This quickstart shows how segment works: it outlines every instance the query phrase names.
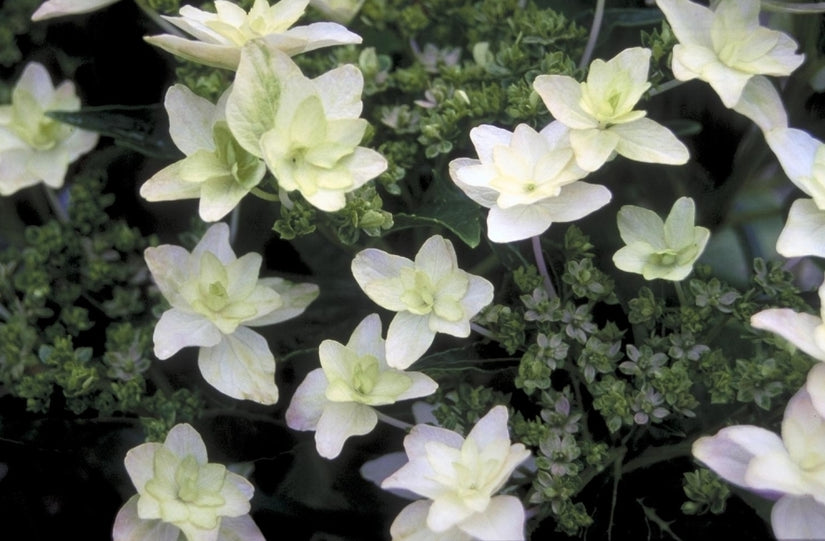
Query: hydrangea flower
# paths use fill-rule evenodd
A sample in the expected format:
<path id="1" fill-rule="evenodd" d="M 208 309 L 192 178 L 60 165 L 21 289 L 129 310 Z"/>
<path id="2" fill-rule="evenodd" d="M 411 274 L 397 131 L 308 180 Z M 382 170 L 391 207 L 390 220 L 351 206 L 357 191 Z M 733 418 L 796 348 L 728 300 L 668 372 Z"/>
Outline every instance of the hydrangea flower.
<path id="1" fill-rule="evenodd" d="M 693 455 L 729 482 L 757 492 L 777 500 L 772 509 L 771 522 L 774 534 L 779 539 L 819 539 L 825 529 L 825 436 L 825 411 L 817 407 L 817 401 L 821 405 L 825 399 L 821 394 L 815 401 L 813 393 L 825 389 L 825 365 L 819 363 L 809 373 L 807 384 L 793 396 L 786 407 L 781 427 L 781 437 L 765 429 L 749 425 L 730 426 L 722 429 L 714 436 L 700 438 L 693 443 Z"/>
<path id="2" fill-rule="evenodd" d="M 361 96 L 364 81 L 360 70 L 353 65 L 340 66 L 313 79 L 308 79 L 288 56 L 265 42 L 255 41 L 244 48 L 234 85 L 227 103 L 227 118 L 230 129 L 244 149 L 256 156 L 262 157 L 277 180 L 280 188 L 288 192 L 298 190 L 309 203 L 322 210 L 330 212 L 342 209 L 346 203 L 346 193 L 356 189 L 388 168 L 386 159 L 374 150 L 358 146 L 367 128 L 366 120 L 359 118 L 362 108 Z"/>
<path id="3" fill-rule="evenodd" d="M 361 37 L 337 23 L 321 22 L 290 28 L 303 14 L 310 0 L 281 0 L 270 6 L 268 0 L 255 0 L 248 13 L 232 1 L 215 0 L 216 13 L 207 12 L 188 5 L 180 7 L 180 17 L 163 17 L 168 21 L 194 37 L 196 39 L 187 39 L 169 34 L 146 37 L 146 41 L 171 53 L 191 61 L 215 67 L 234 70 L 238 67 L 242 47 L 252 40 L 265 39 L 269 45 L 291 56 L 320 48 L 337 45 L 362 43 Z"/>
<path id="4" fill-rule="evenodd" d="M 566 128 L 560 122 L 554 122 L 538 133 L 526 124 L 519 124 L 513 133 L 487 124 L 472 128 L 469 135 L 480 159 L 459 158 L 449 162 L 450 177 L 466 195 L 481 205 L 490 209 L 487 218 L 487 234 L 492 242 L 511 242 L 542 234 L 554 222 L 576 221 L 611 201 L 611 192 L 603 186 L 578 181 L 588 173 L 576 165 Z"/>
<path id="5" fill-rule="evenodd" d="M 820 361 L 825 361 L 825 325 L 822 318 L 811 314 L 796 312 L 788 308 L 771 308 L 758 312 L 752 316 L 750 322 L 754 328 L 770 331 L 782 337 L 812 357 Z M 825 315 L 825 282 L 820 287 L 818 292 L 820 300 L 820 316 Z"/>
<path id="6" fill-rule="evenodd" d="M 381 335 L 381 322 L 378 314 L 370 314 L 357 326 L 346 345 L 330 340 L 323 341 L 319 348 L 321 367 L 310 372 L 296 390 L 286 414 L 287 425 L 296 430 L 316 430 L 315 439 L 318 453 L 325 458 L 334 458 L 339 455 L 346 439 L 355 435 L 363 435 L 372 431 L 377 423 L 377 415 L 373 407 L 429 395 L 435 392 L 437 385 L 431 378 L 419 372 L 406 372 L 387 366 L 385 352 L 385 342 Z"/>
<path id="7" fill-rule="evenodd" d="M 170 134 L 177 147 L 185 154 L 186 158 L 168 166 L 151 177 L 140 189 L 141 195 L 149 201 L 163 201 L 193 198 L 199 198 L 199 215 L 205 221 L 218 221 L 230 212 L 250 190 L 257 186 L 266 173 L 266 166 L 263 161 L 244 150 L 232 136 L 225 119 L 225 104 L 228 93 L 224 94 L 216 105 L 198 96 L 183 85 L 174 85 L 166 92 L 165 107 L 169 116 Z"/>
<path id="8" fill-rule="evenodd" d="M 811 197 L 799 199 L 792 204 L 786 224 L 777 241 L 776 251 L 786 257 L 797 257 L 809 255 L 825 257 L 825 242 L 822 237 L 825 232 L 825 145 L 802 130 L 784 127 L 765 132 L 765 138 L 778 160 L 788 178 L 801 190 Z"/>
<path id="9" fill-rule="evenodd" d="M 452 243 L 438 234 L 427 239 L 416 255 L 414 261 L 376 249 L 364 249 L 356 255 L 351 266 L 354 278 L 367 295 L 380 306 L 397 313 L 389 325 L 386 342 L 388 363 L 390 367 L 405 369 L 422 356 L 432 343 L 436 333 L 441 332 L 460 337 L 467 337 L 470 333 L 470 319 L 493 300 L 493 285 L 484 278 L 470 274 L 458 268 L 457 258 Z"/>
<path id="10" fill-rule="evenodd" d="M 342 24 L 348 24 L 355 16 L 364 4 L 365 0 L 309 0 L 310 5 L 331 19 Z"/>
<path id="11" fill-rule="evenodd" d="M 569 129 L 570 144 L 580 167 L 589 172 L 595 171 L 616 154 L 638 161 L 677 165 L 684 164 L 689 158 L 688 150 L 668 129 L 646 117 L 646 111 L 633 109 L 650 84 L 647 80 L 651 53 L 649 49 L 637 47 L 625 49 L 609 61 L 597 59 L 591 63 L 586 81 L 580 83 L 570 76 L 556 75 L 539 75 L 532 85 L 554 118 Z"/>
<path id="12" fill-rule="evenodd" d="M 645 208 L 628 205 L 622 207 L 618 214 L 618 224 L 620 235 L 626 246 L 617 251 L 613 257 L 614 264 L 621 270 L 644 275 L 645 280 L 662 279 L 676 281 L 682 280 L 689 275 L 695 262 L 703 251 L 710 235 L 708 228 L 695 226 L 695 206 L 692 198 L 682 197 L 675 202 L 667 218 L 664 222 L 657 214 Z"/>
<path id="13" fill-rule="evenodd" d="M 517 466 L 530 456 L 530 452 L 521 444 L 511 445 L 507 426 L 508 414 L 506 406 L 496 406 L 480 419 L 465 438 L 450 430 L 422 424 L 416 425 L 403 442 L 409 462 L 383 481 L 382 489 L 406 489 L 431 500 L 414 502 L 398 515 L 391 527 L 393 539 L 439 539 L 524 540 L 524 509 L 520 499 L 510 495 L 495 495 L 504 485 Z"/>
<path id="14" fill-rule="evenodd" d="M 146 262 L 158 287 L 171 306 L 161 317 L 154 330 L 154 353 L 160 359 L 167 359 L 184 347 L 199 346 L 198 367 L 207 382 L 221 392 L 235 398 L 252 400 L 264 404 L 274 404 L 278 398 L 278 390 L 274 382 L 275 361 L 265 339 L 247 327 L 274 324 L 297 316 L 318 296 L 318 287 L 312 284 L 293 284 L 279 278 L 258 279 L 262 257 L 254 252 L 237 259 L 229 243 L 229 227 L 222 222 L 211 226 L 191 253 L 179 246 L 163 245 L 145 250 Z"/>
<path id="15" fill-rule="evenodd" d="M 685 81 L 697 78 L 709 83 L 719 96 L 726 107 L 732 108 L 737 104 L 747 83 L 755 75 L 785 76 L 794 71 L 804 60 L 804 55 L 796 54 L 797 44 L 786 34 L 763 27 L 759 23 L 760 0 L 721 0 L 713 10 L 688 0 L 657 0 L 657 4 L 664 14 L 679 42 L 673 49 L 672 70 L 677 80 Z"/>
<path id="16" fill-rule="evenodd" d="M 69 164 L 96 146 L 98 138 L 97 134 L 64 124 L 45 115 L 49 111 L 76 111 L 81 107 L 72 82 L 65 81 L 55 88 L 45 67 L 39 63 L 31 62 L 24 69 L 12 92 L 12 104 L 0 106 L 0 195 L 8 195 L 42 181 L 51 188 L 58 188 L 63 185 Z"/>
<path id="17" fill-rule="evenodd" d="M 39 21 L 69 15 L 81 14 L 95 11 L 119 1 L 120 0 L 48 0 L 40 5 L 31 17 L 32 21 Z"/>
<path id="18" fill-rule="evenodd" d="M 199 433 L 189 424 L 178 424 L 170 430 L 163 444 L 153 442 L 140 445 L 130 450 L 125 459 L 126 469 L 138 493 L 127 501 L 117 515 L 113 529 L 113 541 L 177 541 L 182 533 L 188 541 L 264 541 L 264 537 L 249 515 L 250 503 L 255 488 L 244 477 L 228 471 L 222 464 L 208 463 L 206 448 Z"/>

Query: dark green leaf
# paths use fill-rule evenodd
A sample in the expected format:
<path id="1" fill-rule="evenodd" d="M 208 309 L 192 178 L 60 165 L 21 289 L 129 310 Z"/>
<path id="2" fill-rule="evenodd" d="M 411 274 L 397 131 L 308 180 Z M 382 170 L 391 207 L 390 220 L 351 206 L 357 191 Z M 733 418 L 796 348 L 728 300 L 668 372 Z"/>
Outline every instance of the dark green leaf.
<path id="1" fill-rule="evenodd" d="M 132 106 L 113 105 L 113 106 L 90 107 L 75 111 L 49 111 L 47 115 L 59 121 L 113 138 L 116 144 L 132 149 L 145 155 L 163 159 L 175 159 L 181 155 L 172 142 L 168 134 L 165 110 L 160 105 Z"/>

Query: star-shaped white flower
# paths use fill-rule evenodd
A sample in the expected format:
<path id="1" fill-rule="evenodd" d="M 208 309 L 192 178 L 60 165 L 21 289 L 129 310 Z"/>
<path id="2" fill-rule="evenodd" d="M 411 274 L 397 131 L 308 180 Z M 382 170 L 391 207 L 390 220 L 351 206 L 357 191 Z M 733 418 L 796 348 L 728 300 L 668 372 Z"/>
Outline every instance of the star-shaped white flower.
<path id="1" fill-rule="evenodd" d="M 753 327 L 775 333 L 791 343 L 812 357 L 820 361 L 825 361 L 825 325 L 821 316 L 825 316 L 825 283 L 823 283 L 818 290 L 821 305 L 820 316 L 804 313 L 796 312 L 788 308 L 772 308 L 760 311 L 752 316 L 750 322 Z"/>
<path id="2" fill-rule="evenodd" d="M 314 79 L 308 79 L 288 56 L 264 42 L 254 41 L 244 48 L 233 88 L 227 103 L 227 118 L 230 129 L 242 147 L 252 154 L 263 158 L 282 190 L 289 192 L 297 190 L 314 206 L 328 212 L 342 209 L 346 203 L 346 193 L 356 189 L 388 168 L 386 159 L 374 150 L 358 146 L 367 128 L 366 120 L 359 118 L 362 108 L 363 75 L 355 65 L 340 66 Z"/>
<path id="3" fill-rule="evenodd" d="M 657 0 L 657 4 L 663 12 L 679 43 L 673 49 L 672 69 L 676 79 L 684 81 L 698 78 L 710 84 L 719 96 L 726 107 L 732 108 L 737 104 L 748 81 L 755 75 L 785 76 L 794 71 L 804 60 L 804 55 L 796 54 L 797 44 L 786 34 L 759 25 L 760 0 L 721 0 L 713 10 L 688 0 Z"/>
<path id="4" fill-rule="evenodd" d="M 691 198 L 683 197 L 675 202 L 665 222 L 655 213 L 645 208 L 629 205 L 623 206 L 618 213 L 618 226 L 621 238 L 627 244 L 613 255 L 613 260 L 619 270 L 640 274 L 647 280 L 660 279 L 680 281 L 689 275 L 695 262 L 704 250 L 711 232 L 706 228 L 695 225 L 695 204 Z"/>
<path id="5" fill-rule="evenodd" d="M 627 48 L 608 61 L 597 59 L 591 63 L 586 81 L 580 83 L 570 76 L 556 75 L 540 75 L 535 80 L 533 86 L 554 118 L 570 129 L 570 143 L 579 166 L 589 172 L 595 171 L 617 154 L 636 161 L 677 165 L 684 164 L 689 158 L 688 150 L 668 129 L 646 117 L 646 111 L 633 109 L 650 84 L 647 79 L 651 52 L 648 48 Z"/>
<path id="6" fill-rule="evenodd" d="M 98 138 L 97 134 L 64 124 L 45 115 L 49 111 L 77 111 L 80 107 L 80 102 L 76 95 L 73 82 L 65 81 L 55 88 L 45 67 L 38 63 L 32 62 L 27 65 L 12 92 L 12 104 L 0 106 L 0 195 L 8 195 L 42 181 L 51 188 L 58 188 L 63 185 L 69 164 L 96 146 Z"/>
<path id="7" fill-rule="evenodd" d="M 346 439 L 355 435 L 363 435 L 372 431 L 377 423 L 377 414 L 373 407 L 429 395 L 436 391 L 437 385 L 431 378 L 419 372 L 405 372 L 388 366 L 385 354 L 385 342 L 381 335 L 381 322 L 378 314 L 371 314 L 357 326 L 346 345 L 330 340 L 323 341 L 319 348 L 321 367 L 310 372 L 297 389 L 286 413 L 287 425 L 296 430 L 314 430 L 317 450 L 324 458 L 334 458 L 339 455 Z"/>
<path id="8" fill-rule="evenodd" d="M 480 419 L 465 439 L 453 431 L 422 424 L 416 425 L 403 442 L 409 462 L 382 482 L 384 489 L 406 489 L 431 500 L 430 502 L 415 502 L 401 513 L 391 527 L 395 539 L 442 539 L 436 535 L 426 536 L 428 530 L 437 534 L 452 533 L 447 538 L 460 539 L 466 536 L 481 540 L 524 540 L 524 509 L 520 500 L 512 495 L 495 495 L 504 485 L 517 466 L 530 456 L 530 452 L 521 444 L 511 444 L 508 429 L 508 412 L 505 406 L 496 406 Z"/>
<path id="9" fill-rule="evenodd" d="M 266 40 L 269 45 L 291 56 L 320 48 L 337 45 L 361 43 L 361 38 L 337 23 L 321 22 L 290 28 L 303 14 L 310 0 L 281 0 L 270 6 L 268 0 L 256 0 L 248 13 L 234 3 L 224 0 L 215 0 L 216 13 L 204 11 L 188 5 L 181 7 L 179 17 L 163 17 L 168 21 L 196 38 L 188 39 L 169 34 L 145 37 L 146 41 L 176 55 L 195 62 L 215 67 L 233 70 L 237 69 L 243 45 L 257 39 Z"/>
<path id="10" fill-rule="evenodd" d="M 490 209 L 487 219 L 487 235 L 494 242 L 511 242 L 542 234 L 554 222 L 576 221 L 611 201 L 611 193 L 604 186 L 578 182 L 588 173 L 577 166 L 568 136 L 568 131 L 560 122 L 553 122 L 538 133 L 526 124 L 519 124 L 513 133 L 487 124 L 472 128 L 469 135 L 480 159 L 459 158 L 449 162 L 450 177 L 462 191 L 479 204 Z"/>
<path id="11" fill-rule="evenodd" d="M 188 541 L 230 541 L 240 539 L 247 541 L 264 541 L 264 537 L 249 515 L 251 498 L 255 489 L 245 478 L 229 471 L 222 465 L 208 462 L 206 448 L 199 433 L 189 424 L 179 424 L 171 429 L 163 443 L 146 443 L 132 449 L 126 454 L 125 463 L 126 469 L 138 493 L 127 501 L 117 515 L 113 529 L 113 541 L 178 541 L 181 532 Z"/>
<path id="12" fill-rule="evenodd" d="M 206 381 L 221 392 L 235 398 L 252 400 L 264 404 L 274 404 L 278 398 L 278 390 L 274 380 L 275 360 L 265 339 L 247 327 L 274 324 L 297 316 L 318 296 L 318 288 L 313 284 L 293 284 L 279 278 L 258 278 L 262 257 L 254 252 L 237 259 L 229 243 L 229 227 L 222 222 L 211 226 L 191 254 L 179 246 L 163 245 L 145 250 L 146 262 L 158 287 L 171 306 L 160 318 L 154 330 L 154 352 L 159 359 L 167 359 L 184 347 L 199 346 L 198 366 Z"/>
<path id="13" fill-rule="evenodd" d="M 198 96 L 183 85 L 173 85 L 166 93 L 165 106 L 169 116 L 171 138 L 187 157 L 164 168 L 144 183 L 140 190 L 141 195 L 149 201 L 164 201 L 195 198 L 199 198 L 199 216 L 205 221 L 218 221 L 235 208 L 242 198 L 259 183 L 266 173 L 266 166 L 262 160 L 244 150 L 232 136 L 225 119 L 225 103 L 228 92 L 219 101 L 217 106 Z"/>
<path id="14" fill-rule="evenodd" d="M 359 252 L 353 260 L 351 268 L 356 281 L 369 297 L 380 306 L 397 313 L 390 324 L 387 335 L 387 361 L 390 367 L 405 369 L 422 356 L 432 343 L 437 332 L 465 338 L 470 335 L 470 319 L 493 300 L 493 285 L 482 277 L 470 274 L 458 268 L 457 258 L 452 243 L 438 234 L 427 239 L 416 255 L 414 261 L 376 249 L 367 249 Z"/>
<path id="15" fill-rule="evenodd" d="M 809 373 L 807 384 L 793 396 L 786 407 L 781 429 L 781 437 L 765 429 L 749 425 L 740 425 L 723 428 L 715 436 L 698 438 L 693 445 L 693 455 L 729 482 L 765 494 L 780 495 L 771 512 L 771 521 L 775 537 L 779 539 L 819 539 L 825 529 L 825 412 L 821 407 L 825 400 L 825 395 L 813 396 L 825 389 L 825 364 L 819 363 Z"/>

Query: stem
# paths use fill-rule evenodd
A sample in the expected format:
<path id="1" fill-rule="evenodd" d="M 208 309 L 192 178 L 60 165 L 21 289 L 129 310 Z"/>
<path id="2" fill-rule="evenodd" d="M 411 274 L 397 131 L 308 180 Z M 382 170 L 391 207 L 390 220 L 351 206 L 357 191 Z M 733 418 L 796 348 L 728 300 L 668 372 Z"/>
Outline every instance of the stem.
<path id="1" fill-rule="evenodd" d="M 673 281 L 674 285 L 679 302 L 681 306 L 687 306 L 686 297 L 680 281 Z"/>
<path id="2" fill-rule="evenodd" d="M 690 456 L 692 442 L 683 441 L 677 444 L 653 447 L 649 447 L 640 455 L 626 463 L 622 469 L 622 473 L 626 474 L 638 469 L 645 468 L 652 465 L 669 460 L 686 456 Z"/>
<path id="3" fill-rule="evenodd" d="M 497 337 L 490 330 L 475 323 L 470 324 L 472 330 L 481 335 L 492 340 L 497 341 Z"/>
<path id="4" fill-rule="evenodd" d="M 43 185 L 48 202 L 59 222 L 66 224 L 70 221 L 66 210 L 61 203 L 53 189 Z"/>
<path id="5" fill-rule="evenodd" d="M 683 81 L 674 79 L 658 86 L 650 91 L 648 94 L 649 98 L 666 92 L 684 84 L 687 81 Z"/>
<path id="6" fill-rule="evenodd" d="M 605 4 L 605 0 L 597 0 L 594 17 L 585 49 L 578 66 L 579 69 L 583 69 L 589 64 L 595 48 L 604 14 Z"/>
<path id="7" fill-rule="evenodd" d="M 278 202 L 281 200 L 277 194 L 273 194 L 256 187 L 253 187 L 250 192 L 251 194 L 260 198 L 267 201 L 274 202 Z"/>
<path id="8" fill-rule="evenodd" d="M 612 502 L 607 532 L 608 541 L 612 541 L 612 530 L 614 519 L 614 515 L 617 501 L 618 487 L 622 472 L 621 464 L 624 454 L 617 457 L 613 464 L 613 479 Z"/>
<path id="9" fill-rule="evenodd" d="M 135 0 L 136 5 L 156 24 L 164 31 L 168 33 L 179 37 L 186 38 L 187 36 L 179 29 L 164 19 L 154 10 L 147 5 L 145 0 Z"/>
<path id="10" fill-rule="evenodd" d="M 240 209 L 240 205 L 236 205 L 236 207 L 232 211 L 230 215 L 229 225 L 230 231 L 230 238 L 229 240 L 230 244 L 234 244 L 237 235 L 239 219 Z"/>
<path id="11" fill-rule="evenodd" d="M 531 238 L 532 247 L 536 265 L 544 281 L 545 288 L 550 299 L 555 298 L 558 296 L 550 278 L 547 265 L 544 258 L 541 245 L 540 237 L 538 235 Z"/>
<path id="12" fill-rule="evenodd" d="M 813 14 L 825 12 L 825 2 L 809 3 L 786 2 L 781 0 L 762 0 L 761 4 L 763 9 L 771 11 L 791 13 L 794 14 Z"/>
<path id="13" fill-rule="evenodd" d="M 380 412 L 376 411 L 379 420 L 391 426 L 404 430 L 410 430 L 414 425 L 404 422 Z"/>

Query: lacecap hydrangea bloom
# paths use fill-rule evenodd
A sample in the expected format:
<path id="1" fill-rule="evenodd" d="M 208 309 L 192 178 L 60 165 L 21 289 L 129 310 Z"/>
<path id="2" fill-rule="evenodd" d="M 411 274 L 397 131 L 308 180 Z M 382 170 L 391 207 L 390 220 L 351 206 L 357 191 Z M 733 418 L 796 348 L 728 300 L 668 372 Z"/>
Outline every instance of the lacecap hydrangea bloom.
<path id="1" fill-rule="evenodd" d="M 266 166 L 262 160 L 243 149 L 231 134 L 225 119 L 225 104 L 228 93 L 224 94 L 216 105 L 196 95 L 184 85 L 174 85 L 166 92 L 165 107 L 169 117 L 171 139 L 187 157 L 168 166 L 157 173 L 144 183 L 139 192 L 147 201 L 162 201 L 199 198 L 199 216 L 205 221 L 211 222 L 219 220 L 231 211 L 266 175 Z"/>
<path id="2" fill-rule="evenodd" d="M 361 37 L 337 23 L 321 22 L 290 28 L 304 13 L 310 0 L 281 0 L 270 6 L 268 0 L 255 0 L 248 13 L 235 3 L 223 0 L 215 0 L 215 13 L 204 11 L 188 5 L 180 7 L 180 17 L 163 17 L 168 21 L 196 39 L 188 39 L 169 34 L 145 37 L 146 41 L 171 53 L 191 61 L 215 67 L 234 70 L 238 67 L 242 47 L 251 40 L 264 39 L 271 46 L 290 56 L 328 46 L 362 43 Z"/>
<path id="3" fill-rule="evenodd" d="M 262 157 L 277 180 L 280 189 L 289 192 L 297 190 L 312 205 L 324 211 L 330 212 L 342 209 L 346 203 L 346 193 L 356 189 L 377 176 L 387 168 L 387 161 L 379 152 L 359 146 L 367 127 L 366 120 L 359 118 L 362 108 L 361 96 L 364 80 L 360 70 L 354 65 L 341 66 L 312 79 L 307 78 L 289 57 L 266 42 L 255 41 L 244 47 L 235 81 L 227 103 L 227 121 L 232 132 L 242 147 L 255 156 Z"/>
<path id="4" fill-rule="evenodd" d="M 614 264 L 621 270 L 644 275 L 645 280 L 662 279 L 679 282 L 689 275 L 695 262 L 704 250 L 711 232 L 706 228 L 695 225 L 695 206 L 692 198 L 682 197 L 675 202 L 664 223 L 656 213 L 645 208 L 629 205 L 623 206 L 618 213 L 618 226 L 620 235 L 626 246 L 617 251 L 613 257 Z"/>
<path id="5" fill-rule="evenodd" d="M 685 81 L 697 78 L 707 82 L 720 97 L 725 106 L 731 108 L 737 104 L 746 86 L 754 75 L 786 76 L 794 71 L 804 60 L 804 55 L 796 54 L 797 44 L 786 34 L 763 27 L 759 24 L 760 0 L 720 0 L 713 10 L 689 0 L 657 0 L 657 4 L 663 12 L 679 43 L 674 47 L 672 57 L 672 70 L 677 80 Z"/>
<path id="6" fill-rule="evenodd" d="M 286 414 L 286 420 L 289 427 L 297 430 L 314 430 L 317 452 L 325 458 L 334 458 L 339 455 L 346 439 L 351 436 L 367 434 L 375 428 L 378 418 L 374 407 L 391 404 L 400 401 L 430 395 L 437 389 L 437 383 L 424 374 L 416 372 L 405 372 L 388 366 L 385 353 L 385 342 L 381 335 L 381 322 L 378 314 L 370 314 L 356 328 L 345 346 L 333 340 L 324 340 L 318 349 L 321 367 L 310 372 L 296 390 Z"/>
<path id="7" fill-rule="evenodd" d="M 487 124 L 472 128 L 470 136 L 479 159 L 459 158 L 449 162 L 450 177 L 466 195 L 481 205 L 490 209 L 487 218 L 487 234 L 492 242 L 511 242 L 542 234 L 554 222 L 566 222 L 580 219 L 608 203 L 612 195 L 606 187 L 578 181 L 588 174 L 577 165 L 566 127 L 555 121 L 538 133 L 526 124 L 517 125 L 513 133 Z"/>
<path id="8" fill-rule="evenodd" d="M 402 511 L 391 526 L 392 539 L 476 539 L 484 541 L 524 539 L 524 509 L 520 499 L 511 495 L 497 495 L 517 466 L 530 457 L 530 452 L 521 444 L 511 444 L 508 429 L 508 412 L 505 406 L 496 406 L 476 423 L 465 439 L 455 432 L 443 428 L 420 424 L 414 427 L 403 443 L 409 462 L 383 481 L 382 488 L 408 490 L 430 500 L 415 502 Z"/>
<path id="9" fill-rule="evenodd" d="M 646 111 L 635 109 L 636 104 L 649 87 L 648 74 L 651 51 L 645 48 L 627 48 L 608 61 L 597 59 L 592 62 L 585 82 L 578 82 L 572 77 L 561 75 L 539 75 L 532 85 L 554 118 L 569 129 L 569 138 L 578 166 L 589 172 L 595 171 L 617 154 L 636 161 L 677 165 L 685 164 L 689 157 L 688 149 L 664 126 L 646 117 Z"/>
<path id="10" fill-rule="evenodd" d="M 80 104 L 73 83 L 66 80 L 55 89 L 45 66 L 32 61 L 24 69 L 12 92 L 12 104 L 0 106 L 0 195 L 10 195 L 21 189 L 43 182 L 51 188 L 58 188 L 63 185 L 69 164 L 95 147 L 98 139 L 97 134 L 64 124 L 45 115 L 49 111 L 78 111 Z"/>
<path id="11" fill-rule="evenodd" d="M 318 288 L 313 284 L 293 284 L 280 278 L 258 278 L 262 259 L 258 253 L 249 253 L 237 259 L 229 243 L 229 227 L 224 223 L 218 223 L 211 226 L 191 253 L 178 246 L 166 245 L 145 249 L 145 260 L 158 287 L 171 306 L 161 317 L 154 330 L 154 353 L 160 359 L 167 359 L 184 347 L 199 346 L 198 366 L 206 381 L 221 392 L 235 398 L 246 399 L 265 404 L 274 404 L 278 399 L 278 389 L 274 381 L 275 360 L 265 339 L 248 327 L 268 325 L 298 316 L 318 296 Z"/>
<path id="12" fill-rule="evenodd" d="M 403 370 L 420 358 L 431 345 L 438 332 L 466 338 L 470 333 L 470 319 L 493 300 L 493 285 L 482 277 L 470 274 L 458 268 L 457 258 L 452 243 L 438 234 L 426 240 L 413 260 L 376 249 L 366 249 L 356 254 L 351 266 L 354 278 L 370 299 L 383 308 L 397 312 L 388 328 L 386 343 L 388 365 Z"/>
<path id="13" fill-rule="evenodd" d="M 715 436 L 698 438 L 692 448 L 693 455 L 727 481 L 777 500 L 772 509 L 771 522 L 774 534 L 779 539 L 820 539 L 825 531 L 825 409 L 825 364 L 819 363 L 809 372 L 807 384 L 793 396 L 786 407 L 781 427 L 781 436 L 760 427 L 748 425 L 731 426 L 721 429 Z"/>
<path id="14" fill-rule="evenodd" d="M 178 541 L 182 533 L 187 541 L 266 541 L 249 514 L 254 488 L 244 477 L 228 471 L 224 465 L 208 462 L 207 451 L 200 434 L 189 424 L 179 424 L 171 429 L 163 443 L 145 443 L 130 450 L 125 457 L 126 470 L 138 493 L 127 501 L 117 515 L 113 529 L 113 541 Z"/>

